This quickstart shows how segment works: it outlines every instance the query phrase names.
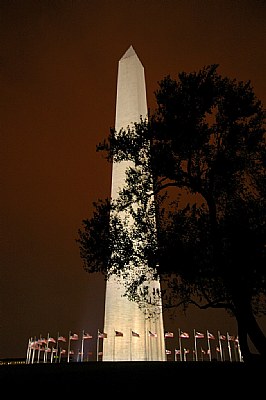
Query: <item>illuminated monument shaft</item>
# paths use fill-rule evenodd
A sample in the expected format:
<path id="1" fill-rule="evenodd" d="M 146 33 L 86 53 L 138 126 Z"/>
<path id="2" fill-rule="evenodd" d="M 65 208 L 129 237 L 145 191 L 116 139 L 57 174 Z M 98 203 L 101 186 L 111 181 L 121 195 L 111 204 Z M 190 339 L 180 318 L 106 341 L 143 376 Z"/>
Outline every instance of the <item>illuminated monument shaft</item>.
<path id="1" fill-rule="evenodd" d="M 154 361 L 165 361 L 165 352 L 164 331 L 162 313 L 160 299 L 155 318 L 147 318 L 147 316 L 137 303 L 129 300 L 127 297 L 122 297 L 125 291 L 125 287 L 122 282 L 117 280 L 114 275 L 108 279 L 106 286 L 104 328 L 107 338 L 103 339 L 103 361 L 143 361 L 147 360 Z M 140 117 L 147 118 L 147 107 L 144 69 L 132 46 L 131 46 L 120 60 L 118 68 L 115 129 L 117 133 L 122 128 L 126 129 L 129 126 L 133 126 L 134 122 L 140 122 Z M 119 190 L 125 185 L 126 169 L 132 164 L 128 161 L 113 162 L 111 198 L 114 200 L 118 197 Z M 150 290 L 155 288 L 160 294 L 160 282 L 156 279 L 148 283 Z M 143 306 L 148 312 L 151 306 L 147 304 Z M 139 267 L 140 272 L 144 268 L 143 262 Z M 134 271 L 139 268 L 135 266 Z"/>

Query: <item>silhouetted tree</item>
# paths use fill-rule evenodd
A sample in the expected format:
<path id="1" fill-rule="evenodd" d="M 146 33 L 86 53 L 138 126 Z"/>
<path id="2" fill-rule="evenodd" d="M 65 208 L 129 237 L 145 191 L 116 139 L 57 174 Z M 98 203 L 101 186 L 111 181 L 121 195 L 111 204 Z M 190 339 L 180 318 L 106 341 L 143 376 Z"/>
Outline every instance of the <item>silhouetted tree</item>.
<path id="1" fill-rule="evenodd" d="M 255 317 L 266 313 L 265 228 L 265 112 L 260 101 L 256 97 L 250 82 L 239 82 L 217 74 L 217 65 L 212 65 L 192 73 L 180 73 L 177 81 L 169 76 L 160 81 L 156 96 L 158 108 L 153 116 L 130 128 L 117 132 L 111 130 L 108 140 L 99 145 L 98 150 L 107 150 L 107 159 L 116 161 L 131 160 L 135 166 L 127 170 L 127 183 L 116 202 L 109 205 L 114 217 L 109 225 L 109 235 L 106 231 L 108 217 L 104 219 L 105 231 L 108 242 L 106 248 L 109 252 L 101 267 L 101 272 L 107 273 L 110 259 L 115 243 L 119 243 L 119 257 L 114 261 L 116 274 L 125 274 L 129 262 L 134 262 L 133 240 L 145 233 L 145 250 L 138 255 L 148 261 L 161 278 L 164 285 L 163 302 L 166 307 L 196 305 L 201 308 L 223 308 L 236 317 L 241 348 L 245 361 L 251 357 L 248 345 L 248 335 L 262 357 L 266 357 L 266 340 Z M 93 259 L 97 259 L 99 255 L 93 245 L 88 249 L 86 241 L 94 232 L 94 224 L 84 220 L 83 225 L 90 228 L 79 231 L 79 242 L 85 266 L 90 273 L 94 271 Z M 126 232 L 115 217 L 124 209 L 128 209 L 136 223 Z M 135 301 L 140 301 L 141 294 L 138 290 L 143 281 L 143 276 L 138 281 L 128 282 L 127 295 Z M 152 211 L 149 200 L 155 194 L 156 226 L 148 221 Z"/>

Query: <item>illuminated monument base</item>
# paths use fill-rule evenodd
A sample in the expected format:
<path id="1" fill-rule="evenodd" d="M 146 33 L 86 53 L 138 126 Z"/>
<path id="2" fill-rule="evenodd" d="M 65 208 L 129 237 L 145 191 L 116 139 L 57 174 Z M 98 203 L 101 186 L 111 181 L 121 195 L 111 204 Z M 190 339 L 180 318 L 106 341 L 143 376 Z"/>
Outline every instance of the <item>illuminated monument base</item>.
<path id="1" fill-rule="evenodd" d="M 166 361 L 163 320 L 160 302 L 157 308 L 156 318 L 147 318 L 151 306 L 147 304 L 146 308 L 147 314 L 142 311 L 136 303 L 123 296 L 125 291 L 123 283 L 118 282 L 113 275 L 107 282 L 106 287 L 104 327 L 104 333 L 108 336 L 103 341 L 103 361 Z M 140 117 L 147 118 L 146 88 L 145 83 L 144 69 L 132 46 L 131 46 L 119 61 L 118 72 L 115 128 L 117 132 L 122 128 L 126 128 L 136 122 L 140 122 Z M 125 185 L 125 171 L 131 163 L 123 161 L 119 163 L 113 162 L 111 199 L 117 199 L 119 190 Z M 152 281 L 149 285 L 149 290 L 155 288 L 160 292 L 160 285 L 159 281 Z"/>

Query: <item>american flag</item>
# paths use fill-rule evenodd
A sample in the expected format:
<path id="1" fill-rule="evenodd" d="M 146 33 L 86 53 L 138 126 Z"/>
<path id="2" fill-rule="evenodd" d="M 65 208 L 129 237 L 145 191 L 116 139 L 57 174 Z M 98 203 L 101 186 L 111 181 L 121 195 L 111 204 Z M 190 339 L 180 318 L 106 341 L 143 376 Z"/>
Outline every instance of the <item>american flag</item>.
<path id="1" fill-rule="evenodd" d="M 207 332 L 209 340 L 210 339 L 215 339 L 215 336 L 209 332 Z"/>
<path id="2" fill-rule="evenodd" d="M 165 338 L 173 338 L 174 336 L 173 332 L 166 332 L 165 334 Z"/>
<path id="3" fill-rule="evenodd" d="M 140 337 L 140 335 L 136 332 L 132 331 L 132 336 L 135 337 Z"/>
<path id="4" fill-rule="evenodd" d="M 195 338 L 204 338 L 204 334 L 199 332 L 196 332 L 195 334 Z"/>
<path id="5" fill-rule="evenodd" d="M 83 335 L 83 339 L 92 339 L 92 336 L 88 333 L 84 333 Z"/>
<path id="6" fill-rule="evenodd" d="M 74 334 L 70 336 L 70 340 L 78 340 L 78 335 L 76 334 Z"/>
<path id="7" fill-rule="evenodd" d="M 115 336 L 123 337 L 121 336 L 123 336 L 123 333 L 119 331 L 115 331 Z"/>
<path id="8" fill-rule="evenodd" d="M 170 355 L 171 354 L 171 350 L 167 350 L 167 348 L 165 351 L 167 355 Z"/>
<path id="9" fill-rule="evenodd" d="M 180 338 L 189 338 L 189 334 L 186 332 L 181 331 L 180 334 Z"/>
<path id="10" fill-rule="evenodd" d="M 157 337 L 157 333 L 152 333 L 154 332 L 149 331 L 149 336 L 152 337 Z"/>
<path id="11" fill-rule="evenodd" d="M 104 339 L 102 338 L 107 338 L 107 334 L 103 332 L 104 333 L 98 332 L 98 338 Z"/>
<path id="12" fill-rule="evenodd" d="M 59 336 L 58 339 L 58 341 L 66 342 L 66 338 L 62 336 Z"/>

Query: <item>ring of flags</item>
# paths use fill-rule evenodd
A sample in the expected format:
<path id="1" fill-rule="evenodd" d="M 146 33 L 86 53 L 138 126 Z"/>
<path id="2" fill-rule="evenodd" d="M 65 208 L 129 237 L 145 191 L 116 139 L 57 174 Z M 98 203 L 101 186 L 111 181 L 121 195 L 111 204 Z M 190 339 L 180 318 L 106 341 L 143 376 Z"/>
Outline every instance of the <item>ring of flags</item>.
<path id="1" fill-rule="evenodd" d="M 192 335 L 185 331 L 178 329 L 178 333 L 176 338 L 174 333 L 168 331 L 164 333 L 167 360 L 173 353 L 174 361 L 210 361 L 214 360 L 223 361 L 243 361 L 239 344 L 238 336 L 234 336 L 227 333 L 222 335 L 219 330 L 215 335 L 209 331 L 204 332 L 200 332 L 194 329 Z M 84 349 L 85 341 L 94 338 L 91 334 L 83 330 L 81 334 L 82 335 L 69 331 L 68 337 L 57 334 L 56 339 L 48 334 L 45 339 L 41 334 L 39 338 L 35 337 L 28 340 L 26 359 L 27 364 L 43 362 L 42 363 L 68 361 L 89 361 L 89 357 L 93 354 L 91 350 L 86 352 L 87 358 L 83 359 L 85 354 Z M 101 340 L 107 339 L 107 333 L 97 330 L 97 339 L 96 360 L 100 361 L 103 352 L 100 348 Z M 147 334 L 152 340 L 157 338 L 157 333 L 149 330 Z M 114 338 L 119 337 L 123 338 L 124 333 L 114 329 Z M 168 349 L 168 337 L 174 341 L 174 350 Z M 141 337 L 138 332 L 131 330 L 131 337 Z M 78 349 L 73 350 L 72 342 L 77 342 L 79 345 Z"/>

